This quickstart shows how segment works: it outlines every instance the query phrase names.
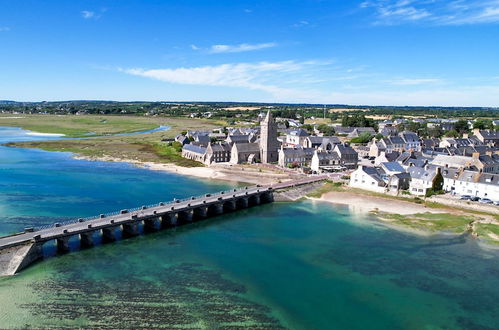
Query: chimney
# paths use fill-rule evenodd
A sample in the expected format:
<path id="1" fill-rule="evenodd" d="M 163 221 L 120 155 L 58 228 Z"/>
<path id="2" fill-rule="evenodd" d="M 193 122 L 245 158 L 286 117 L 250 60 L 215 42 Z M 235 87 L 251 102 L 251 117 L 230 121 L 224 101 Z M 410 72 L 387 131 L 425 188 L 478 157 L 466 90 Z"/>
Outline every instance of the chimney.
<path id="1" fill-rule="evenodd" d="M 475 152 L 473 153 L 472 154 L 472 158 L 477 159 L 479 158 L 480 154 L 479 152 Z"/>

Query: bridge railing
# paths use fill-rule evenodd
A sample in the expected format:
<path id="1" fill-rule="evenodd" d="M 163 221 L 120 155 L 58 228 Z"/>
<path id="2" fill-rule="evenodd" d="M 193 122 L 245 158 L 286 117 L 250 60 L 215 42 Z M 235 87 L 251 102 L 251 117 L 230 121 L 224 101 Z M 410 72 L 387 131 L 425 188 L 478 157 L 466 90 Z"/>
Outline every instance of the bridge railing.
<path id="1" fill-rule="evenodd" d="M 175 199 L 169 202 L 162 202 L 133 208 L 125 209 L 130 213 L 161 206 L 166 206 L 173 205 L 179 202 L 184 202 L 194 200 L 202 199 L 207 197 L 209 194 L 211 197 L 223 195 L 228 195 L 235 194 L 246 191 L 252 189 L 249 187 L 243 187 L 227 190 L 221 191 L 221 192 L 189 197 L 181 199 Z M 61 222 L 45 225 L 34 227 L 33 231 L 38 231 L 77 223 L 80 222 L 86 222 L 92 220 L 97 220 L 101 218 L 107 218 L 118 215 L 122 214 L 121 211 L 113 211 L 97 216 L 93 216 L 82 218 L 73 219 Z"/>

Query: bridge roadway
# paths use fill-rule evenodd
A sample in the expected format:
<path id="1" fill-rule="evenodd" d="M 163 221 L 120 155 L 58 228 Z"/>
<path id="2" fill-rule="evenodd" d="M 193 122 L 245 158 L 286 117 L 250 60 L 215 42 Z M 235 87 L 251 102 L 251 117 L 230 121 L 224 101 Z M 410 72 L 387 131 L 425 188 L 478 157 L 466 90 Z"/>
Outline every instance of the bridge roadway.
<path id="1" fill-rule="evenodd" d="M 30 232 L 26 232 L 0 238 L 0 249 L 22 244 L 32 241 L 43 242 L 67 236 L 71 236 L 87 232 L 92 232 L 109 227 L 116 227 L 126 224 L 159 217 L 166 214 L 192 210 L 198 207 L 208 207 L 214 204 L 218 204 L 239 198 L 252 196 L 273 189 L 268 187 L 254 187 L 246 189 L 238 190 L 214 194 L 208 194 L 203 197 L 198 197 L 194 199 L 181 200 L 140 210 L 104 218 L 98 217 L 81 222 L 63 225 Z"/>
<path id="2" fill-rule="evenodd" d="M 93 245 L 93 235 L 98 232 L 102 234 L 103 241 L 115 241 L 115 233 L 118 228 L 122 229 L 123 237 L 131 237 L 139 234 L 139 223 L 143 224 L 145 230 L 153 231 L 183 224 L 264 203 L 274 202 L 274 189 L 284 189 L 324 180 L 326 178 L 317 176 L 277 184 L 273 186 L 258 186 L 232 190 L 181 200 L 177 200 L 167 203 L 160 203 L 156 205 L 132 210 L 123 210 L 118 213 L 103 215 L 94 218 L 80 219 L 64 223 L 58 223 L 41 228 L 26 228 L 24 232 L 0 238 L 0 276 L 12 275 L 39 259 L 43 257 L 42 248 L 44 243 L 55 239 L 59 252 L 69 252 L 69 239 L 74 236 L 79 236 L 81 247 L 89 247 Z"/>

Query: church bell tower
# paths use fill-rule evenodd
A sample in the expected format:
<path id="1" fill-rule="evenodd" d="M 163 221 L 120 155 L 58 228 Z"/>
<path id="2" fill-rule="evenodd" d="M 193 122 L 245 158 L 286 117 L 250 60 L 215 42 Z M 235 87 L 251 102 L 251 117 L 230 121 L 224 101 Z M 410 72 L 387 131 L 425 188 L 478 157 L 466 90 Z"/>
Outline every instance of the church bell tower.
<path id="1" fill-rule="evenodd" d="M 279 161 L 278 160 L 278 152 L 279 144 L 277 138 L 277 126 L 270 111 L 269 110 L 265 118 L 261 123 L 260 144 L 261 162 L 265 164 Z"/>

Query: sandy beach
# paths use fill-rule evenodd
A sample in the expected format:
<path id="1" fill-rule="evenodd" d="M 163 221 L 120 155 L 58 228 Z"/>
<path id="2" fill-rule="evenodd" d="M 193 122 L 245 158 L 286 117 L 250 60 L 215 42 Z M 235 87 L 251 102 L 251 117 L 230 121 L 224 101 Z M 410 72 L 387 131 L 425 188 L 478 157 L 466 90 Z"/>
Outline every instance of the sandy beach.
<path id="1" fill-rule="evenodd" d="M 173 164 L 148 162 L 143 162 L 131 159 L 124 159 L 105 156 L 101 157 L 89 157 L 77 155 L 72 158 L 81 160 L 100 161 L 125 162 L 136 166 L 158 171 L 163 171 L 205 179 L 221 180 L 241 183 L 269 185 L 277 182 L 290 180 L 289 175 L 270 172 L 266 171 L 262 172 L 239 166 L 226 166 L 220 165 L 205 167 L 184 167 Z"/>
<path id="2" fill-rule="evenodd" d="M 338 192 L 332 191 L 323 194 L 321 198 L 310 198 L 312 199 L 324 201 L 337 204 L 348 205 L 350 209 L 356 212 L 362 212 L 366 213 L 374 211 L 396 214 L 407 215 L 419 213 L 424 213 L 428 212 L 433 213 L 442 213 L 446 212 L 445 210 L 429 208 L 423 205 L 410 202 L 408 202 L 379 197 L 365 195 L 349 192 Z"/>

